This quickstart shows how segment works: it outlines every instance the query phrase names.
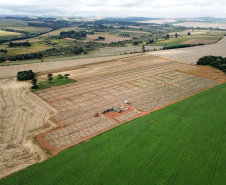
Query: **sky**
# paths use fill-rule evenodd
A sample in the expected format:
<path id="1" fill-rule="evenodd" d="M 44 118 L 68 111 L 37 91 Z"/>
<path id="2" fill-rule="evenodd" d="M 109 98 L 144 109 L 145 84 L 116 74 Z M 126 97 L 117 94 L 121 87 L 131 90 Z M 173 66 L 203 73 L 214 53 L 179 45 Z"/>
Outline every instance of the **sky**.
<path id="1" fill-rule="evenodd" d="M 124 17 L 131 16 L 148 17 L 171 18 L 180 18 L 187 17 L 185 18 L 200 17 L 207 17 L 226 18 L 226 0 L 0 0 L 0 15 L 34 15 L 65 16 L 78 16 L 115 17 Z"/>

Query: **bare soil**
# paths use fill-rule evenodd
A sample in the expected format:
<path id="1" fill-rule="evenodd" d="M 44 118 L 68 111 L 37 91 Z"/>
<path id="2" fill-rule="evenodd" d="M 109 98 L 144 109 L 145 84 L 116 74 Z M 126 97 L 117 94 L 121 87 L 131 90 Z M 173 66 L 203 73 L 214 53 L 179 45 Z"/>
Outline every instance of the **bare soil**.
<path id="1" fill-rule="evenodd" d="M 211 55 L 215 56 L 219 56 L 226 57 L 226 51 L 225 53 L 226 43 L 226 36 L 219 41 L 218 42 L 213 44 L 200 46 L 185 48 L 174 49 L 157 51 L 149 52 L 150 55 L 160 56 L 161 57 L 170 59 L 184 63 L 191 64 L 196 64 L 199 59 L 200 58 L 204 56 Z"/>
<path id="2" fill-rule="evenodd" d="M 99 57 L 93 58 L 77 59 L 60 61 L 48 62 L 38 63 L 26 64 L 11 66 L 0 66 L 0 78 L 3 78 L 12 77 L 16 76 L 18 71 L 31 70 L 32 70 L 35 72 L 44 72 L 56 70 L 64 68 L 68 68 L 82 65 L 91 63 L 95 63 L 100 62 L 112 60 L 120 58 L 131 57 L 136 55 L 138 54 L 130 54 L 126 55 L 121 55 L 113 56 Z"/>
<path id="3" fill-rule="evenodd" d="M 68 147 L 91 138 L 103 132 L 130 120 L 148 113 L 154 110 L 204 89 L 217 85 L 219 82 L 187 74 L 188 72 L 200 68 L 196 66 L 184 64 L 157 57 L 146 55 L 133 57 L 108 62 L 85 65 L 84 68 L 70 70 L 53 73 L 54 77 L 59 74 L 69 73 L 71 78 L 76 79 L 76 83 L 69 84 L 58 87 L 53 87 L 48 89 L 37 91 L 38 96 L 44 99 L 60 112 L 53 118 L 62 126 L 56 130 L 39 135 L 38 138 L 42 145 L 52 151 L 54 155 Z M 123 106 L 129 108 L 121 113 L 111 112 L 104 114 L 102 112 L 107 109 L 114 107 L 118 109 Z M 46 78 L 45 74 L 38 77 L 40 80 Z M 130 107 L 125 103 L 126 100 L 132 103 Z M 101 116 L 94 117 L 97 112 Z"/>
<path id="4" fill-rule="evenodd" d="M 122 37 L 116 36 L 104 35 L 100 35 L 97 34 L 93 35 L 87 35 L 86 41 L 85 39 L 84 42 L 90 42 L 90 41 L 102 43 L 106 43 L 108 44 L 112 42 L 117 42 L 126 40 L 130 40 L 133 38 L 129 37 Z M 98 35 L 99 36 L 105 37 L 105 40 L 96 40 L 98 39 Z"/>
<path id="5" fill-rule="evenodd" d="M 32 93 L 29 92 L 29 84 L 25 82 L 17 82 L 15 78 L 7 78 L 5 79 L 0 79 L 0 146 L 0 178 L 1 178 L 11 173 L 15 172 L 33 164 L 42 161 L 47 158 L 45 151 L 43 151 L 38 144 L 34 142 L 34 136 L 53 128 L 57 125 L 50 121 L 49 118 L 58 112 L 50 106 L 43 100 Z"/>
<path id="6" fill-rule="evenodd" d="M 198 43 L 205 44 L 212 44 L 216 42 L 218 40 L 211 40 L 197 39 L 192 39 L 185 41 L 180 44 L 200 44 Z"/>

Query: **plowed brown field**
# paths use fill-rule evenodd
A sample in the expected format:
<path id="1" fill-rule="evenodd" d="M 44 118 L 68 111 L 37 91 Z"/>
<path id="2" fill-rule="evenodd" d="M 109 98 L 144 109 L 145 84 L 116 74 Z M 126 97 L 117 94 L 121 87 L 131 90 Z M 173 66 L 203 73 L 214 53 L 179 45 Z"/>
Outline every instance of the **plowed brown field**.
<path id="1" fill-rule="evenodd" d="M 184 64 L 157 57 L 148 56 L 140 56 L 124 59 L 103 63 L 85 65 L 84 68 L 76 69 L 68 71 L 54 73 L 54 77 L 59 74 L 69 73 L 71 78 L 76 79 L 76 83 L 69 84 L 58 87 L 54 87 L 44 90 L 36 91 L 38 95 L 47 101 L 59 111 L 59 114 L 53 118 L 61 125 L 61 128 L 39 135 L 38 139 L 41 143 L 55 154 L 68 147 L 90 138 L 127 121 L 148 113 L 161 107 L 202 90 L 213 86 L 219 84 L 219 82 L 208 79 L 187 74 L 190 71 L 199 69 L 201 67 Z M 122 113 L 112 113 L 102 114 L 102 111 L 113 107 L 118 108 L 124 106 L 129 109 Z M 124 103 L 126 100 L 132 103 L 130 107 Z M 46 74 L 39 76 L 40 80 L 46 78 Z M 100 117 L 94 117 L 95 113 L 99 113 Z"/>
<path id="2" fill-rule="evenodd" d="M 41 99 L 34 94 L 29 92 L 29 87 L 28 83 L 22 82 L 16 82 L 15 78 L 11 79 L 7 78 L 8 79 L 0 79 L 0 146 L 0 178 L 38 162 L 43 160 L 47 157 L 45 153 L 38 145 L 34 143 L 34 136 L 46 131 L 57 126 L 53 123 L 48 119 L 55 114 L 56 114 L 56 110 L 54 109 Z"/>

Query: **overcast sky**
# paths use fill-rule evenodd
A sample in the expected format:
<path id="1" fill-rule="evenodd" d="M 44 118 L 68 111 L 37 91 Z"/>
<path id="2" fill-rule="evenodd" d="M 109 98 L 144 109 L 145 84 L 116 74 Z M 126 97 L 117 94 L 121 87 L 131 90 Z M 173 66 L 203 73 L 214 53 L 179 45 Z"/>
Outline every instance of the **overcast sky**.
<path id="1" fill-rule="evenodd" d="M 160 17 L 171 18 L 194 17 L 213 17 L 226 18 L 226 0 L 159 0 L 0 0 L 0 14 L 3 15 L 55 15 L 62 16 L 66 15 L 68 16 L 72 15 L 77 16 L 90 16 L 113 17 L 139 16 L 146 17 Z"/>

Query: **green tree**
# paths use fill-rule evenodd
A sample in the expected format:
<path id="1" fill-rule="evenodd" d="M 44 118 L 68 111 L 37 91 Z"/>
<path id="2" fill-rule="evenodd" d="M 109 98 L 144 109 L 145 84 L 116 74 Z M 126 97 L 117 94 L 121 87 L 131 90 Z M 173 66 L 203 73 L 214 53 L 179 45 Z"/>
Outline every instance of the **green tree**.
<path id="1" fill-rule="evenodd" d="M 145 49 L 145 45 L 142 45 L 142 52 L 143 52 L 147 51 Z"/>
<path id="2" fill-rule="evenodd" d="M 59 79 L 63 79 L 63 77 L 60 73 L 57 77 Z"/>
<path id="3" fill-rule="evenodd" d="M 64 75 L 66 80 L 67 78 L 68 80 L 68 76 L 70 76 L 70 74 L 66 74 Z"/>
<path id="4" fill-rule="evenodd" d="M 34 79 L 31 80 L 31 81 L 32 86 L 33 84 L 32 89 L 38 89 L 38 86 L 36 85 L 38 80 L 34 78 Z"/>
<path id="5" fill-rule="evenodd" d="M 179 36 L 176 32 L 175 34 L 175 38 L 177 38 Z"/>
<path id="6" fill-rule="evenodd" d="M 168 33 L 165 38 L 165 40 L 169 40 L 169 36 L 170 37 Z"/>
<path id="7" fill-rule="evenodd" d="M 47 76 L 49 81 L 52 81 L 54 79 L 52 77 L 54 76 L 52 74 L 48 74 Z"/>

